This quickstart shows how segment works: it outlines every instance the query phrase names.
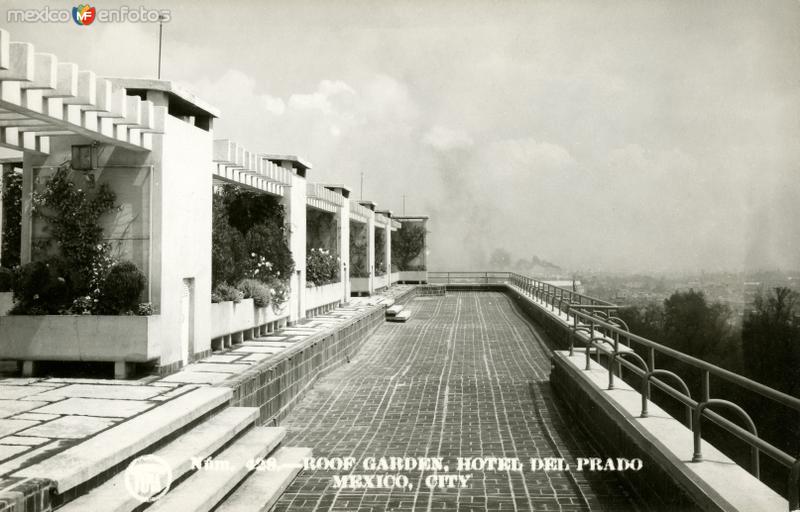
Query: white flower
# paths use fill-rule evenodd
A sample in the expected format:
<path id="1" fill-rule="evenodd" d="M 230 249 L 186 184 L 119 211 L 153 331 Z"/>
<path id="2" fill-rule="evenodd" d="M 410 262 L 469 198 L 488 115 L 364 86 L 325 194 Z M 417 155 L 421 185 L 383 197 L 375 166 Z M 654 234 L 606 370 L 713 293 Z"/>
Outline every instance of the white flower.
<path id="1" fill-rule="evenodd" d="M 254 253 L 251 253 L 251 257 L 256 257 L 256 253 L 252 252 Z"/>

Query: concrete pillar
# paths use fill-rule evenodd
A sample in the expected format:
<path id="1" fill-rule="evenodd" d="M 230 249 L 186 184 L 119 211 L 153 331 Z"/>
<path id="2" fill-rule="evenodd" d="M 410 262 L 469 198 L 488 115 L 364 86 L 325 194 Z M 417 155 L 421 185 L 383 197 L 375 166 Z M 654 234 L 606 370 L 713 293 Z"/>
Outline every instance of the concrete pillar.
<path id="1" fill-rule="evenodd" d="M 37 363 L 38 362 L 30 360 L 22 361 L 22 367 L 21 372 L 23 377 L 34 377 L 35 375 Z"/>
<path id="2" fill-rule="evenodd" d="M 116 361 L 114 364 L 114 379 L 120 380 L 128 378 L 132 374 L 133 365 L 124 361 Z"/>
<path id="3" fill-rule="evenodd" d="M 351 289 L 349 276 L 350 262 L 349 248 L 350 228 L 350 211 L 349 198 L 345 198 L 338 214 L 339 229 L 340 265 L 341 280 L 343 284 L 343 302 L 349 302 L 350 293 Z"/>
<path id="4" fill-rule="evenodd" d="M 384 259 L 386 267 L 385 269 L 387 278 L 387 284 L 391 286 L 391 218 L 386 226 L 385 233 L 385 257 Z"/>
<path id="5" fill-rule="evenodd" d="M 375 258 L 375 215 L 373 211 L 368 219 L 367 226 L 367 261 L 369 273 L 368 295 L 374 294 Z"/>
<path id="6" fill-rule="evenodd" d="M 338 243 L 339 248 L 341 280 L 343 285 L 343 302 L 349 302 L 351 288 L 349 276 L 350 266 L 350 254 L 349 250 L 350 244 L 350 190 L 342 184 L 331 184 L 324 187 L 340 194 L 343 198 L 342 205 L 336 216 L 339 227 L 338 234 L 339 238 Z"/>
<path id="7" fill-rule="evenodd" d="M 306 285 L 306 179 L 292 171 L 291 180 L 291 186 L 287 188 L 281 202 L 286 210 L 286 219 L 289 231 L 289 245 L 295 265 L 295 271 L 290 280 L 291 292 L 288 304 L 289 321 L 292 325 L 305 316 L 305 310 L 304 297 Z M 291 170 L 291 162 L 281 162 L 282 166 Z"/>

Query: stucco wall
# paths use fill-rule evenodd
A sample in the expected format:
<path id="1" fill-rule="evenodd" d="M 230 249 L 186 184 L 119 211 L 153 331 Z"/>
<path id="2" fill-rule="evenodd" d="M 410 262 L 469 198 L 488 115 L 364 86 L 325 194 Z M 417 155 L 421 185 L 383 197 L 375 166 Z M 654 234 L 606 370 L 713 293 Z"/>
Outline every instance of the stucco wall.
<path id="1" fill-rule="evenodd" d="M 213 137 L 211 132 L 202 130 L 171 116 L 167 116 L 164 137 L 155 137 L 154 153 L 162 152 L 161 161 L 157 163 L 154 187 L 154 225 L 160 229 L 153 243 L 153 265 L 160 269 L 161 280 L 160 303 L 164 341 L 162 348 L 162 366 L 178 361 L 187 362 L 185 350 L 180 345 L 181 321 L 181 304 L 184 278 L 194 278 L 194 312 L 192 326 L 193 354 L 209 350 L 211 337 L 209 324 L 211 283 L 211 208 L 212 178 L 211 174 Z"/>

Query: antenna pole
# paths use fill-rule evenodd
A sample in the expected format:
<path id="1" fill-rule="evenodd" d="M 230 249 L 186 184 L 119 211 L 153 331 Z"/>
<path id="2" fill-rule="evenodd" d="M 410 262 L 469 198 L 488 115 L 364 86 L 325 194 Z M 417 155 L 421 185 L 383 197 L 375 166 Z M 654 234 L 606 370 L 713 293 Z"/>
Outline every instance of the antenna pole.
<path id="1" fill-rule="evenodd" d="M 157 77 L 160 81 L 161 77 L 162 55 L 162 47 L 163 25 L 163 18 L 160 14 L 159 19 L 159 28 L 158 51 L 158 66 Z"/>

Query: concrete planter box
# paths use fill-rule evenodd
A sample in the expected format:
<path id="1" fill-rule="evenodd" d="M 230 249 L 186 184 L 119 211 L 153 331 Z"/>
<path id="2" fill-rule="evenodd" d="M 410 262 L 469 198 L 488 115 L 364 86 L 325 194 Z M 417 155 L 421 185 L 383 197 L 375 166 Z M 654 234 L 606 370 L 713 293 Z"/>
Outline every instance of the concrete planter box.
<path id="1" fill-rule="evenodd" d="M 13 292 L 0 292 L 0 316 L 7 315 L 9 310 L 13 307 Z"/>
<path id="2" fill-rule="evenodd" d="M 3 334 L 3 342 L 0 346 L 0 359 L 68 361 L 108 361 L 143 362 L 159 358 L 161 345 L 160 316 L 50 315 L 36 315 L 0 316 L 0 330 Z"/>
<path id="3" fill-rule="evenodd" d="M 287 308 L 278 313 L 273 312 L 272 305 L 260 308 L 255 306 L 252 299 L 244 299 L 238 304 L 231 301 L 211 304 L 211 335 L 212 339 L 230 335 L 261 326 L 288 317 Z"/>
<path id="4" fill-rule="evenodd" d="M 400 279 L 400 273 L 398 272 L 392 272 L 390 275 L 390 283 L 393 284 L 399 281 Z"/>
<path id="5" fill-rule="evenodd" d="M 399 271 L 399 281 L 407 282 L 422 283 L 427 283 L 428 279 L 428 275 L 427 270 L 423 270 L 419 271 Z"/>
<path id="6" fill-rule="evenodd" d="M 376 276 L 373 281 L 374 289 L 377 290 L 388 287 L 389 283 L 389 277 L 387 273 L 382 276 Z"/>
<path id="7" fill-rule="evenodd" d="M 370 293 L 370 278 L 366 277 L 351 277 L 350 280 L 351 289 L 351 293 Z"/>
<path id="8" fill-rule="evenodd" d="M 344 284 L 341 282 L 314 287 L 307 287 L 305 290 L 305 310 L 311 310 L 320 307 L 344 301 Z"/>

